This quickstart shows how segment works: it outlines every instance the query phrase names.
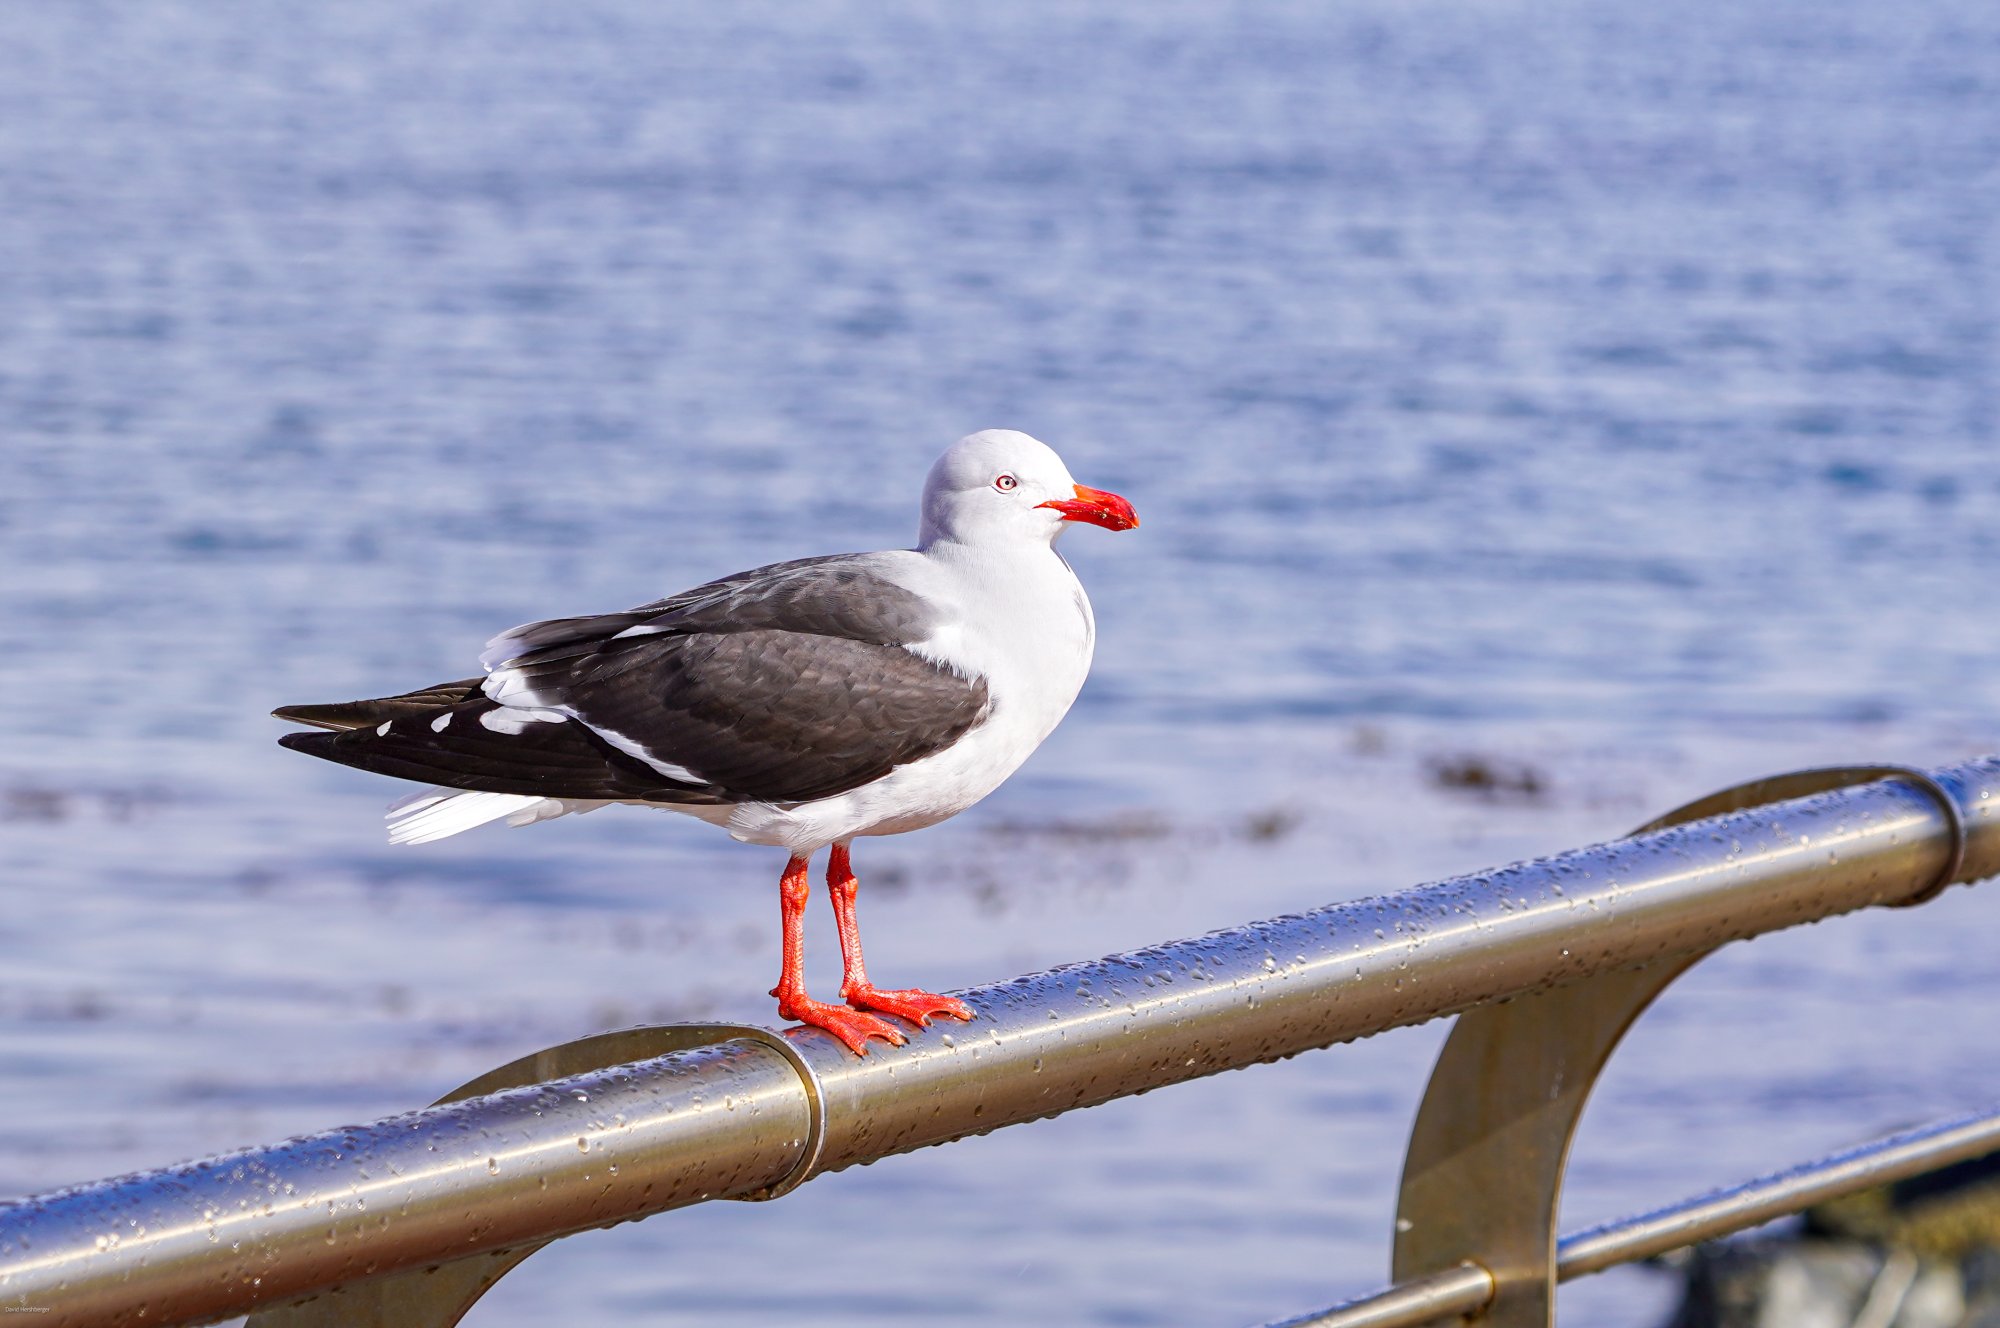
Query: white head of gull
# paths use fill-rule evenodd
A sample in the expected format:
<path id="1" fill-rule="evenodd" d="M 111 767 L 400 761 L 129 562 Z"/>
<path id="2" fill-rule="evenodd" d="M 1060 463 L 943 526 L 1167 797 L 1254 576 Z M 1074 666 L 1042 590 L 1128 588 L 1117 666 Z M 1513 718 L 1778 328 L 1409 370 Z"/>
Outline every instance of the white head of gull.
<path id="1" fill-rule="evenodd" d="M 1016 430 L 986 430 L 957 441 L 931 468 L 924 487 L 918 548 L 803 559 L 742 572 L 623 612 L 531 622 L 493 637 L 481 659 L 487 674 L 375 700 L 286 707 L 274 714 L 324 731 L 285 734 L 282 744 L 328 760 L 430 785 L 390 807 L 391 840 L 427 843 L 501 818 L 516 826 L 619 803 L 675 810 L 721 827 L 739 840 L 788 850 L 780 893 L 785 945 L 777 995 L 781 1016 L 827 1030 L 859 1054 L 874 1037 L 899 1045 L 906 1035 L 881 1014 L 923 1025 L 932 1017 L 973 1018 L 964 1001 L 912 989 L 884 990 L 869 982 L 861 954 L 849 846 L 854 838 L 919 830 L 965 810 L 1001 784 L 1046 738 L 1070 707 L 1089 669 L 1096 629 L 1087 596 L 1052 545 L 1071 522 L 1125 531 L 1139 524 L 1126 499 L 1077 484 L 1052 448 Z M 844 1005 L 810 999 L 801 975 L 809 858 L 830 847 L 826 878 L 842 943 Z"/>

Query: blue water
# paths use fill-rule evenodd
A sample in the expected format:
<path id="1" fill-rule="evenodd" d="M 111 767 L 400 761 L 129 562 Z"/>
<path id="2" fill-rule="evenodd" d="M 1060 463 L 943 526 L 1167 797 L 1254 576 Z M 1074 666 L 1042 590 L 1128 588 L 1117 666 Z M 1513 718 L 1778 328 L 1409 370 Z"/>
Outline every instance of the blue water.
<path id="1" fill-rule="evenodd" d="M 777 862 L 695 825 L 624 811 L 395 852 L 380 837 L 387 783 L 282 753 L 266 710 L 462 677 L 488 634 L 526 618 L 621 607 L 760 561 L 908 541 L 922 469 L 952 437 L 987 425 L 1029 429 L 1144 515 L 1140 532 L 1066 539 L 1101 621 L 1097 669 L 1070 721 L 1011 785 L 951 826 L 864 847 L 872 958 L 885 979 L 954 986 L 1607 837 L 1714 785 L 1813 761 L 1947 761 L 2000 747 L 2000 672 L 1991 667 L 2000 508 L 2000 12 L 1983 3 L 1114 5 L 360 3 L 226 8 L 156 2 L 9 6 L 0 15 L 0 1014 L 0 1190 L 20 1193 L 408 1107 L 533 1046 L 644 1018 L 769 1018 Z M 1397 1152 L 1439 1030 L 1426 1028 L 823 1180 L 776 1206 L 706 1206 L 538 1254 L 468 1322 L 917 1321 L 1233 1325 L 1322 1305 L 1381 1276 Z M 1723 954 L 1652 1014 L 1608 1077 L 1575 1163 L 1572 1217 L 1603 1218 L 1902 1123 L 2000 1099 L 1990 1028 L 1992 907 L 1965 890 L 1915 914 L 1848 919 Z M 1573 1312 L 1614 1325 L 1651 1322 L 1665 1290 L 1636 1272 L 1582 1285 Z M 1537 774 L 1543 794 L 1484 798 L 1437 785 L 1435 767 L 1470 756 Z M 846 1272 L 851 1233 L 883 1225 L 881 1274 Z"/>

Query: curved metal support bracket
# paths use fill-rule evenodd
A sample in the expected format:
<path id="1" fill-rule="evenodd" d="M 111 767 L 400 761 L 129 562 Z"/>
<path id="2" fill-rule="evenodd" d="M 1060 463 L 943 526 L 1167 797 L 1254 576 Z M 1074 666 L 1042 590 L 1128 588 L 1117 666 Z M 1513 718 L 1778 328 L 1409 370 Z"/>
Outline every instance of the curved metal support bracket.
<path id="1" fill-rule="evenodd" d="M 1497 1328 L 1543 1328 L 1553 1322 L 1558 1211 L 1563 1174 L 1574 1129 L 1598 1074 L 1626 1031 L 1661 990 L 1701 958 L 1699 954 L 1600 977 L 1522 999 L 1476 1009 L 1460 1016 L 1439 1058 L 1413 1129 L 1399 1196 L 1391 1279 L 1399 1283 L 1475 1261 L 1492 1276 L 1495 1292 L 1479 1321 Z"/>
<path id="2" fill-rule="evenodd" d="M 733 1023 L 684 1023 L 632 1028 L 596 1034 L 534 1052 L 478 1076 L 437 1100 L 436 1105 L 739 1039 L 753 1041 L 783 1055 L 800 1076 L 808 1101 L 809 1124 L 806 1145 L 793 1171 L 773 1186 L 744 1198 L 758 1200 L 777 1198 L 812 1176 L 822 1154 L 825 1140 L 825 1097 L 816 1073 L 788 1040 L 768 1028 Z M 452 1328 L 501 1277 L 549 1242 L 535 1242 L 337 1288 L 302 1304 L 259 1312 L 246 1319 L 245 1328 Z"/>
<path id="3" fill-rule="evenodd" d="M 1596 1078 L 1628 1029 L 1665 987 L 1712 951 L 1702 951 L 1467 1012 L 1459 1017 L 1433 1071 L 1412 1132 L 1398 1200 L 1391 1280 L 1398 1283 L 1475 1264 L 1490 1274 L 1495 1292 L 1478 1319 L 1493 1328 L 1545 1328 L 1553 1323 L 1558 1208 L 1569 1147 Z M 1955 880 L 1964 863 L 1965 817 L 1952 793 L 1925 771 L 1899 766 L 1857 766 L 1807 770 L 1751 781 L 1700 798 L 1636 829 L 1635 836 L 1725 813 L 1885 779 L 1901 779 L 1929 795 L 1942 807 L 1953 834 L 1952 849 L 1937 879 L 1905 904 L 1923 903 Z"/>

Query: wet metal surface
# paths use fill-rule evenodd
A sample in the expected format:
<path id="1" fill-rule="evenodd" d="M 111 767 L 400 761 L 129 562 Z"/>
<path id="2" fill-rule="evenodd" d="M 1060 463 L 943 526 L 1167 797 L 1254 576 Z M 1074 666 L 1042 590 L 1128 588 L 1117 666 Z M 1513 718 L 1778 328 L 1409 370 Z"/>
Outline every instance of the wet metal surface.
<path id="1" fill-rule="evenodd" d="M 1702 952 L 1724 942 L 1874 904 L 1895 904 L 1928 887 L 1954 849 L 1950 823 L 1929 795 L 1903 782 L 1887 781 L 1726 816 L 1404 892 L 1244 926 L 962 993 L 980 1015 L 857 1059 L 827 1035 L 803 1030 L 792 1041 L 824 1092 L 824 1137 L 810 1140 L 807 1090 L 797 1067 L 770 1048 L 737 1042 L 455 1103 L 349 1130 L 0 1206 L 0 1302 L 49 1306 L 44 1323 L 88 1323 L 144 1305 L 152 1322 L 192 1321 L 338 1283 L 711 1199 L 751 1194 L 786 1177 L 810 1148 L 828 1170 L 1385 1030 L 1609 971 Z M 1985 759 L 1935 773 L 1966 813 L 1964 880 L 2000 868 L 2000 761 Z"/>
<path id="2" fill-rule="evenodd" d="M 763 1028 L 730 1024 L 683 1024 L 627 1029 L 585 1037 L 533 1053 L 478 1076 L 440 1099 L 438 1106 L 552 1080 L 572 1078 L 612 1067 L 741 1039 L 774 1051 L 791 1064 L 808 1090 L 807 1145 L 799 1149 L 789 1171 L 772 1184 L 735 1198 L 766 1199 L 785 1193 L 809 1175 L 817 1161 L 816 1142 L 823 1137 L 821 1099 L 810 1071 L 784 1039 Z M 374 1328 L 393 1324 L 416 1328 L 451 1328 L 493 1284 L 547 1243 L 541 1239 L 338 1287 L 301 1303 L 254 1314 L 244 1328 Z"/>
<path id="3" fill-rule="evenodd" d="M 1466 1263 L 1410 1281 L 1363 1300 L 1271 1324 L 1266 1328 L 1412 1328 L 1469 1315 L 1492 1301 L 1495 1285 L 1492 1274 L 1476 1263 Z"/>
<path id="4" fill-rule="evenodd" d="M 1614 969 L 1556 989 L 1476 1008 L 1459 1016 L 1430 1078 L 1407 1149 L 1397 1209 L 1391 1275 L 1399 1289 L 1452 1273 L 1468 1261 L 1486 1271 L 1493 1285 L 1482 1315 L 1489 1328 L 1544 1328 L 1555 1321 L 1557 1274 L 1557 1223 L 1571 1142 L 1600 1073 L 1631 1025 L 1673 981 L 1704 956 L 1696 952 L 1630 969 Z M 1723 789 L 1649 821 L 1633 833 L 1640 835 L 1777 803 L 1895 778 L 1930 796 L 1948 823 L 1949 847 L 1928 886 L 1905 899 L 1905 908 L 1933 899 L 1964 867 L 1966 828 L 1954 794 L 1925 771 L 1897 767 L 1865 766 L 1796 771 Z"/>
<path id="5" fill-rule="evenodd" d="M 1635 1217 L 1599 1225 L 1563 1238 L 1558 1248 L 1558 1277 L 1567 1280 L 1740 1231 L 1843 1195 L 1909 1178 L 1963 1161 L 1983 1157 L 2000 1148 L 2000 1110 L 1927 1125 Z"/>
<path id="6" fill-rule="evenodd" d="M 455 1258 L 707 1199 L 745 1194 L 783 1178 L 800 1157 L 808 1133 L 805 1099 L 795 1070 L 776 1052 L 736 1042 L 481 1097 L 165 1170 L 79 1187 L 0 1207 L 0 1304 L 36 1307 L 40 1325 L 98 1325 L 121 1317 L 153 1323 L 198 1322 L 394 1269 Z"/>
<path id="7" fill-rule="evenodd" d="M 1875 904 L 1895 903 L 1929 885 L 1950 853 L 1950 827 L 1929 796 L 1903 783 L 1884 782 L 1639 836 L 1377 899 L 1359 901 L 1055 970 L 964 994 L 982 1017 L 857 1061 L 820 1034 L 800 1034 L 800 1046 L 820 1071 L 828 1096 L 827 1170 L 1104 1100 L 1147 1087 L 1281 1057 L 1552 986 L 1595 972 L 1708 950 L 1724 942 Z M 1969 828 L 1962 881 L 2000 870 L 2000 826 L 1992 799 L 2000 788 L 2000 762 L 1982 760 L 1936 773 L 1958 796 Z"/>
<path id="8" fill-rule="evenodd" d="M 1635 1217 L 1599 1224 L 1559 1241 L 1556 1280 L 1566 1281 L 1744 1230 L 1831 1199 L 1990 1154 L 2000 1146 L 2000 1110 L 1930 1124 Z M 1495 1279 L 1477 1264 L 1462 1264 L 1329 1309 L 1271 1324 L 1267 1328 L 1416 1328 L 1474 1312 L 1493 1299 Z"/>

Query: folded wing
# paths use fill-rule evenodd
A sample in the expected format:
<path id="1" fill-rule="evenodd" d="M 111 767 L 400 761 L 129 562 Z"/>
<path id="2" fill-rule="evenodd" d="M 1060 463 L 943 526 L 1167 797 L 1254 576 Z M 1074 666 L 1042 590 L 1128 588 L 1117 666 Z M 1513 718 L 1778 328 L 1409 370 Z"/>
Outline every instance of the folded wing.
<path id="1" fill-rule="evenodd" d="M 460 682 L 380 701 L 288 709 L 279 715 L 345 732 L 287 735 L 286 745 L 363 769 L 447 786 L 563 798 L 709 803 L 810 801 L 848 791 L 949 746 L 982 720 L 988 711 L 987 687 L 909 649 L 935 631 L 938 609 L 882 575 L 871 554 L 785 563 L 733 576 L 628 612 L 526 624 L 495 639 L 484 658 L 492 671 L 480 694 L 466 695 Z"/>

